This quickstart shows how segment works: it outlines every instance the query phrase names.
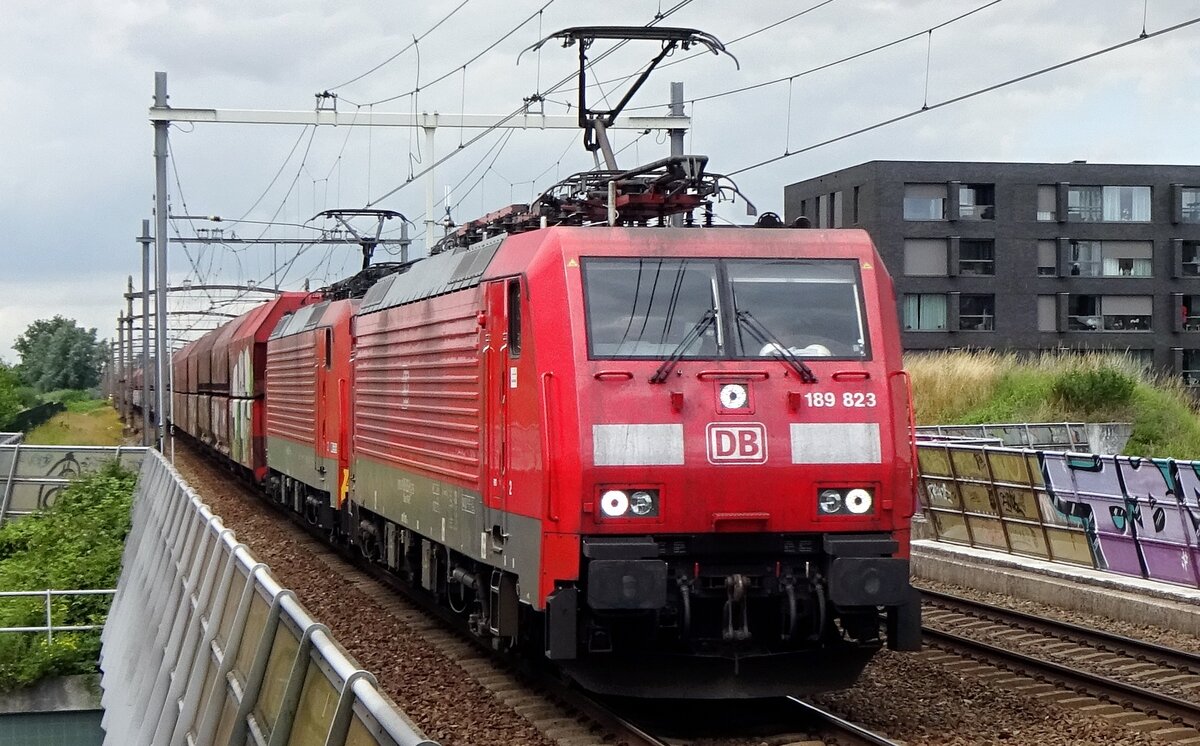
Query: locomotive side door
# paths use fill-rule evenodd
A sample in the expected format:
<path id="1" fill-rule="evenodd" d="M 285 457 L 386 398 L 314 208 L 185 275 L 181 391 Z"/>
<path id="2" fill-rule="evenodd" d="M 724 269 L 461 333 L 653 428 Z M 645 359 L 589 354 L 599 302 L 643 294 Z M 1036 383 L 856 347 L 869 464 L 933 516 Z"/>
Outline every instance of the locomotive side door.
<path id="1" fill-rule="evenodd" d="M 493 554 L 503 552 L 503 544 L 508 532 L 506 513 L 509 494 L 508 463 L 508 424 L 507 407 L 510 384 L 509 313 L 510 284 L 519 289 L 519 280 L 513 279 L 488 282 L 485 289 L 486 317 L 484 353 L 485 367 L 484 398 L 486 434 L 484 451 L 485 455 L 484 475 L 487 524 L 483 528 L 490 533 L 490 550 Z"/>
<path id="2" fill-rule="evenodd" d="M 325 463 L 324 456 L 328 447 L 329 417 L 329 399 L 327 389 L 329 383 L 333 354 L 333 330 L 330 326 L 316 329 L 317 358 L 314 362 L 316 369 L 314 379 L 315 386 L 314 395 L 316 410 L 316 427 L 314 449 L 315 468 L 325 480 L 326 487 L 332 494 L 337 487 L 330 487 L 330 477 L 333 476 L 333 485 L 337 484 L 337 475 L 326 474 L 323 470 Z"/>

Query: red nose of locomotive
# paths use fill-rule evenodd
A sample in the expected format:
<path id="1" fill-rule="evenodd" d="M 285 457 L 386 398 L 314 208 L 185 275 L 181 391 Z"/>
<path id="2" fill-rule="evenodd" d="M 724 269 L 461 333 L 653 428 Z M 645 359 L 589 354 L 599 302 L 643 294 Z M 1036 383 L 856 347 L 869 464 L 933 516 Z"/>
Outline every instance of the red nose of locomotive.
<path id="1" fill-rule="evenodd" d="M 860 653 L 881 645 L 879 607 L 889 609 L 889 644 L 903 648 L 914 646 L 912 591 L 908 581 L 907 547 L 912 498 L 907 382 L 900 368 L 894 301 L 866 234 L 853 232 L 846 243 L 807 244 L 792 231 L 730 231 L 718 247 L 681 241 L 678 254 L 664 241 L 630 256 L 595 248 L 577 257 L 585 334 L 577 343 L 581 460 L 581 581 L 585 587 L 588 618 L 583 644 L 596 651 L 618 650 L 648 639 L 686 652 L 691 665 L 714 664 L 718 670 L 697 670 L 719 682 L 722 662 L 761 657 L 826 655 L 838 646 Z M 811 680 L 815 690 L 840 683 Z M 838 675 L 857 675 L 847 665 Z"/>

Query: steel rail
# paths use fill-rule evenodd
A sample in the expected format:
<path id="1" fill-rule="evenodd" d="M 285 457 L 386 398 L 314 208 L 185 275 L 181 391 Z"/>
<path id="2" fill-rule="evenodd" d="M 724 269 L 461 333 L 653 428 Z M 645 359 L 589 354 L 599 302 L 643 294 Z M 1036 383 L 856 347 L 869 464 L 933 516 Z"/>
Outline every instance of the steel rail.
<path id="1" fill-rule="evenodd" d="M 842 718 L 824 709 L 796 697 L 790 696 L 786 699 L 802 708 L 807 714 L 816 718 L 841 734 L 848 736 L 858 742 L 875 746 L 900 746 L 900 742 L 894 741 Z"/>
<path id="2" fill-rule="evenodd" d="M 1102 650 L 1127 657 L 1153 660 L 1165 666 L 1200 676 L 1200 654 L 1190 652 L 1073 623 L 1044 617 L 967 598 L 930 590 L 920 589 L 922 596 L 938 606 L 951 611 L 961 610 L 968 615 L 984 618 L 990 618 L 1005 624 L 1012 620 L 1032 631 L 1038 631 L 1071 642 L 1080 642 Z"/>

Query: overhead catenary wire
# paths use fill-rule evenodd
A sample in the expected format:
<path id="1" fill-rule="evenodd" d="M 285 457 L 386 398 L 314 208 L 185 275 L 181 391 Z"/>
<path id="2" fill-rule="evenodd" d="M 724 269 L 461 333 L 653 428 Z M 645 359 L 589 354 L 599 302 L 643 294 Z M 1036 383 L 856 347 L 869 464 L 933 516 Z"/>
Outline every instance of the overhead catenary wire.
<path id="1" fill-rule="evenodd" d="M 302 129 L 288 154 L 266 187 L 259 196 L 243 214 L 241 217 L 235 220 L 227 221 L 231 224 L 237 224 L 250 215 L 266 196 L 285 169 L 303 138 L 306 130 L 312 125 L 305 125 Z"/>
<path id="2" fill-rule="evenodd" d="M 472 64 L 494 49 L 535 18 L 539 16 L 546 8 L 553 4 L 556 0 L 548 0 L 540 8 L 503 34 L 502 36 L 466 61 L 456 66 L 447 72 L 433 79 L 406 92 L 387 97 L 369 102 L 370 105 L 389 103 L 410 96 L 414 96 L 423 90 L 431 87 L 452 76 L 461 69 Z"/>
<path id="3" fill-rule="evenodd" d="M 463 0 L 459 4 L 423 33 L 414 37 L 412 42 L 377 65 L 345 82 L 329 87 L 325 91 L 334 91 L 354 83 L 381 69 L 395 60 L 446 22 L 471 1 Z"/>
<path id="4" fill-rule="evenodd" d="M 832 68 L 873 54 L 922 36 L 955 23 L 998 4 L 1004 0 L 991 0 L 985 4 L 935 25 L 859 52 L 788 75 L 711 94 L 689 98 L 686 102 L 692 104 L 702 101 L 707 101 L 786 82 Z M 660 108 L 668 104 L 664 103 L 634 107 L 627 107 L 627 111 L 635 111 Z"/>
<path id="5" fill-rule="evenodd" d="M 834 0 L 822 0 L 818 3 L 793 14 L 723 43 L 726 48 L 757 35 L 799 18 L 836 1 Z M 664 68 L 676 65 L 701 57 L 707 57 L 711 53 L 706 50 L 702 50 L 681 58 L 660 63 L 656 68 L 660 70 Z M 615 82 L 620 83 L 628 80 L 640 74 L 645 69 L 644 65 L 636 71 L 623 76 L 619 76 L 608 80 L 589 83 L 589 87 L 595 87 Z M 668 105 L 665 103 L 658 106 Z"/>
<path id="6" fill-rule="evenodd" d="M 807 152 L 912 118 L 919 115 L 955 104 L 1098 57 L 1129 46 L 1192 26 L 1200 22 L 1200 16 L 1159 30 L 1135 37 L 1031 72 L 930 105 L 910 111 L 840 135 L 728 172 L 728 176 L 734 176 Z"/>
<path id="7" fill-rule="evenodd" d="M 484 129 L 466 143 L 463 147 L 448 154 L 437 160 L 418 173 L 410 175 L 408 179 L 375 199 L 367 202 L 365 206 L 369 208 L 377 204 L 400 191 L 421 176 L 438 167 L 464 149 L 478 141 L 489 133 L 500 127 L 527 110 L 528 103 L 523 104 L 501 118 L 494 124 Z M 645 25 L 652 26 L 691 3 L 694 0 L 681 0 L 675 6 Z M 589 65 L 593 65 L 622 47 L 629 40 L 622 40 L 595 58 Z M 575 72 L 562 79 L 546 92 L 551 94 L 576 77 Z"/>

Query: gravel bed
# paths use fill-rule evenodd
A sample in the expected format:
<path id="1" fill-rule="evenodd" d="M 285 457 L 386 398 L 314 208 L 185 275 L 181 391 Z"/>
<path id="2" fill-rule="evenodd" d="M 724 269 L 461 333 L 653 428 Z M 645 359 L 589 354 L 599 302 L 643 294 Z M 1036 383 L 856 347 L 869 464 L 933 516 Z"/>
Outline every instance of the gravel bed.
<path id="1" fill-rule="evenodd" d="M 338 581 L 319 552 L 313 552 L 308 537 L 277 512 L 269 509 L 249 488 L 237 485 L 228 474 L 178 447 L 175 466 L 198 494 L 260 561 L 266 562 L 282 585 L 293 590 L 312 616 L 330 628 L 333 635 L 361 667 L 375 674 L 384 690 L 428 737 L 445 746 L 524 744 L 551 746 L 557 742 L 542 735 L 531 722 L 500 701 L 494 693 L 467 674 L 460 665 L 434 648 L 419 627 L 402 619 L 396 610 L 403 607 L 418 611 L 398 597 L 387 601 L 388 610 L 349 580 Z"/>
<path id="2" fill-rule="evenodd" d="M 955 595 L 1051 619 L 1073 623 L 1185 651 L 1200 653 L 1200 639 L 1191 634 L 1148 624 L 1135 624 L 1099 615 L 1051 606 L 1011 596 L 982 591 L 927 579 L 914 577 L 913 585 L 919 588 Z"/>
<path id="3" fill-rule="evenodd" d="M 971 744 L 1034 744 L 1045 746 L 1097 744 L 1129 745 L 1162 743 L 1152 737 L 1094 718 L 1085 717 L 1070 709 L 1055 706 L 954 671 L 926 659 L 932 652 L 913 654 L 882 650 L 870 664 L 854 689 L 814 697 L 814 701 L 849 720 L 908 744 L 967 746 Z"/>

